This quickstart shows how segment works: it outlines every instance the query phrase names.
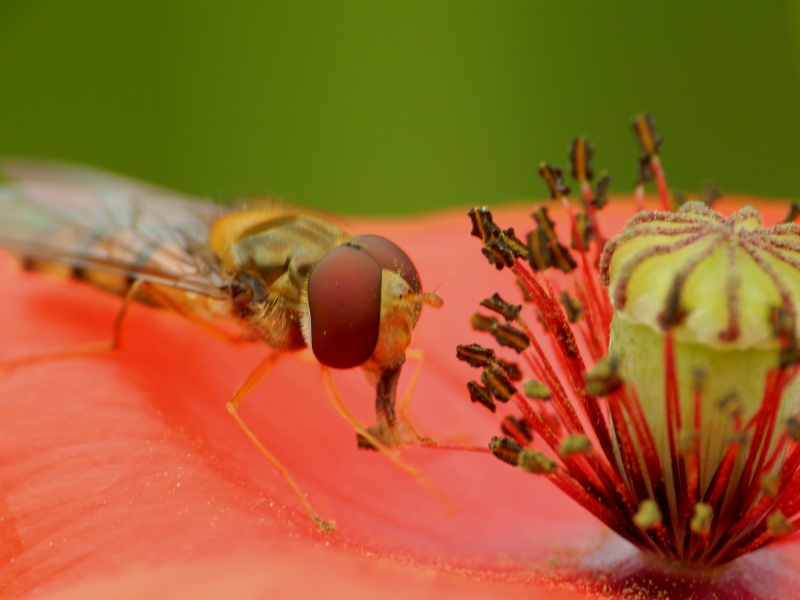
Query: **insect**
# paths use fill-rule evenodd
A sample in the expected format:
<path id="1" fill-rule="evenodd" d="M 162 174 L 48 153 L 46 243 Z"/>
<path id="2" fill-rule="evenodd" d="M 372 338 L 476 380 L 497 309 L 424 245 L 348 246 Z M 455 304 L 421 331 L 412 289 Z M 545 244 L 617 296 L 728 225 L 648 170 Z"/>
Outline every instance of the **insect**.
<path id="1" fill-rule="evenodd" d="M 273 349 L 266 359 L 251 373 L 226 406 L 240 428 L 291 487 L 315 523 L 326 530 L 334 524 L 321 518 L 285 469 L 249 429 L 236 410 L 247 394 L 265 377 L 283 353 L 308 347 L 323 368 L 323 383 L 335 407 L 357 430 L 360 445 L 377 449 L 414 476 L 420 473 L 400 460 L 388 449 L 409 441 L 417 433 L 396 412 L 397 383 L 422 306 L 441 307 L 440 297 L 422 291 L 419 275 L 408 255 L 390 240 L 376 235 L 352 235 L 337 218 L 324 214 L 298 210 L 273 201 L 250 201 L 232 209 L 96 170 L 52 163 L 14 162 L 3 165 L 10 182 L 0 185 L 0 246 L 21 258 L 23 266 L 79 279 L 124 297 L 111 345 L 118 344 L 121 320 L 129 303 L 135 300 L 170 309 L 206 326 L 219 320 L 235 323 L 244 340 L 262 342 Z M 333 384 L 329 369 L 346 369 L 361 366 L 376 391 L 376 424 L 367 429 L 347 410 Z"/>

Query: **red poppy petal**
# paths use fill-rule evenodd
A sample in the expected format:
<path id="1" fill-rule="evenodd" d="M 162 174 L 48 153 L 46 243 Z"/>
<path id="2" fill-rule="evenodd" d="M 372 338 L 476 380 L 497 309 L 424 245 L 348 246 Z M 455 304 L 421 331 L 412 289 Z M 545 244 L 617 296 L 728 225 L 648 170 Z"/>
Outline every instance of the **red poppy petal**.
<path id="1" fill-rule="evenodd" d="M 544 480 L 525 475 L 485 455 L 418 449 L 403 451 L 403 459 L 423 470 L 461 509 L 449 518 L 423 488 L 377 453 L 357 450 L 354 434 L 327 402 L 314 361 L 288 357 L 244 403 L 240 413 L 286 466 L 322 515 L 336 519 L 338 531 L 327 535 L 316 530 L 285 485 L 239 432 L 224 404 L 265 353 L 264 346 L 225 343 L 172 314 L 135 305 L 125 323 L 122 348 L 114 352 L 29 365 L 4 375 L 0 388 L 0 588 L 8 597 L 40 590 L 61 597 L 146 597 L 167 591 L 193 597 L 254 597 L 275 591 L 276 596 L 379 597 L 537 597 L 537 590 L 551 598 L 591 597 L 602 592 L 603 577 L 611 594 L 632 582 L 646 585 L 647 563 Z M 404 221 L 364 223 L 359 229 L 388 236 L 411 254 L 427 287 L 446 299 L 442 310 L 425 309 L 415 340 L 427 357 L 411 411 L 421 431 L 441 439 L 483 444 L 498 430 L 494 416 L 469 402 L 464 383 L 473 374 L 454 359 L 455 344 L 480 340 L 467 326 L 479 300 L 497 290 L 515 298 L 513 281 L 484 264 L 464 211 Z M 120 300 L 82 285 L 18 272 L 4 259 L 0 261 L 0 288 L 6 292 L 0 311 L 0 361 L 64 348 L 107 337 Z M 711 584 L 735 594 L 738 588 L 765 596 L 795 587 L 800 558 L 791 542 L 739 560 Z M 359 371 L 336 373 L 341 393 L 355 413 L 369 423 L 373 395 Z M 525 229 L 529 207 L 498 212 L 497 221 Z M 552 590 L 554 580 L 574 582 Z"/>

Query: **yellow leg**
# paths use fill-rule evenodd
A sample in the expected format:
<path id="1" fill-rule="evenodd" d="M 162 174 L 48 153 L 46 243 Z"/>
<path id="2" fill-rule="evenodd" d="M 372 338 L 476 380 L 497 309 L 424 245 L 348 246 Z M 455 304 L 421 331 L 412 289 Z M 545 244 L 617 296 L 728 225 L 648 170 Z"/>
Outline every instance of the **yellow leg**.
<path id="1" fill-rule="evenodd" d="M 408 414 L 408 410 L 413 399 L 417 384 L 422 370 L 424 355 L 423 350 L 410 348 L 406 352 L 406 358 L 415 360 L 416 364 L 406 391 L 398 404 L 397 411 L 400 422 L 404 423 L 420 446 L 431 449 L 453 450 L 471 452 L 491 454 L 487 446 L 477 446 L 470 444 L 440 442 L 433 438 L 420 435 Z"/>
<path id="2" fill-rule="evenodd" d="M 228 411 L 244 434 L 256 447 L 262 455 L 289 486 L 295 494 L 315 524 L 323 531 L 331 531 L 335 529 L 335 523 L 331 520 L 326 520 L 319 516 L 287 470 L 277 459 L 260 441 L 240 417 L 237 410 L 243 400 L 263 379 L 272 369 L 281 355 L 281 351 L 273 351 L 247 378 L 244 383 L 237 391 L 231 400 L 227 404 Z"/>
<path id="3" fill-rule="evenodd" d="M 131 303 L 143 284 L 143 280 L 134 280 L 124 297 L 122 305 L 115 319 L 112 330 L 112 336 L 110 340 L 86 343 L 67 350 L 45 353 L 27 357 L 23 357 L 0 363 L 0 376 L 12 370 L 28 365 L 55 360 L 73 358 L 97 353 L 106 352 L 116 349 L 120 346 L 122 325 L 124 318 Z"/>
<path id="4" fill-rule="evenodd" d="M 416 468 L 408 464 L 398 457 L 396 450 L 388 447 L 384 442 L 380 440 L 352 414 L 343 401 L 334 383 L 330 368 L 323 366 L 322 371 L 323 386 L 332 404 L 342 418 L 350 424 L 357 433 L 370 443 L 373 448 L 379 452 L 397 467 L 415 479 L 434 499 L 446 514 L 452 514 L 457 511 L 457 507 L 437 485 Z"/>
<path id="5" fill-rule="evenodd" d="M 422 349 L 416 349 L 410 348 L 406 350 L 406 358 L 416 361 L 416 365 L 412 372 L 411 379 L 405 392 L 397 408 L 398 415 L 401 422 L 405 423 L 408 429 L 420 445 L 428 445 L 437 444 L 434 439 L 420 435 L 408 412 L 412 400 L 422 371 L 424 356 Z"/>
<path id="6" fill-rule="evenodd" d="M 125 316 L 131 303 L 135 298 L 141 287 L 144 283 L 144 280 L 138 279 L 133 282 L 123 298 L 123 302 L 119 312 L 115 319 L 112 332 L 112 338 L 110 342 L 110 348 L 113 349 L 119 348 L 121 341 L 122 324 Z"/>
<path id="7" fill-rule="evenodd" d="M 111 339 L 102 341 L 85 343 L 67 350 L 43 353 L 33 356 L 23 357 L 0 363 L 0 376 L 17 368 L 46 361 L 73 358 L 112 350 L 120 348 L 123 322 L 131 303 L 135 300 L 140 292 L 144 292 L 153 303 L 162 308 L 175 312 L 208 332 L 225 341 L 238 343 L 245 340 L 241 335 L 235 335 L 217 326 L 211 321 L 195 314 L 189 309 L 173 299 L 156 285 L 142 279 L 138 279 L 133 281 L 123 298 L 122 306 L 117 314 L 113 325 Z"/>

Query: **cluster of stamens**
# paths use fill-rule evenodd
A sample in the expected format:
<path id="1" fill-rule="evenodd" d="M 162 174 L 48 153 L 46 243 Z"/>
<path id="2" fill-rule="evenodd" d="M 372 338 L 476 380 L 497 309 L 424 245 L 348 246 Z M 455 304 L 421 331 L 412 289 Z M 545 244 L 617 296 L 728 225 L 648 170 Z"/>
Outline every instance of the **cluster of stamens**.
<path id="1" fill-rule="evenodd" d="M 658 153 L 661 142 L 648 116 L 636 118 L 634 128 L 644 151 L 636 193 L 639 211 L 619 235 L 606 242 L 599 228 L 598 212 L 607 204 L 608 175 L 603 175 L 592 188 L 592 146 L 582 138 L 573 142 L 570 153 L 573 174 L 581 189 L 579 210 L 569 202 L 561 171 L 543 163 L 539 170 L 554 200 L 562 205 L 570 240 L 562 240 L 544 205 L 533 213 L 534 228 L 524 240 L 496 225 L 488 208 L 470 210 L 473 235 L 481 239 L 489 264 L 512 272 L 536 321 L 526 322 L 521 305 L 511 304 L 496 294 L 480 303 L 484 310 L 472 316 L 473 330 L 490 334 L 498 345 L 517 355 L 520 364 L 502 359 L 490 348 L 475 344 L 458 346 L 457 358 L 482 371 L 479 379 L 467 383 L 471 400 L 500 415 L 503 435 L 492 439 L 488 448 L 501 461 L 547 478 L 613 530 L 645 551 L 683 562 L 716 567 L 792 532 L 800 517 L 800 391 L 798 337 L 800 302 L 800 228 L 788 220 L 770 229 L 762 228 L 758 212 L 748 207 L 728 218 L 707 206 L 718 196 L 714 189 L 702 204 L 670 195 Z M 645 185 L 655 180 L 662 211 L 642 211 Z"/>

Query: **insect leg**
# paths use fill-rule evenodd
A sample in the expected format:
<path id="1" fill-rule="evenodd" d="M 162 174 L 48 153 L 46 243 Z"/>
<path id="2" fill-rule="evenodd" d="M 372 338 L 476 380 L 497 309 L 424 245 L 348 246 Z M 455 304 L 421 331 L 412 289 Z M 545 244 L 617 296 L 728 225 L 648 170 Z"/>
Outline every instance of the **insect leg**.
<path id="1" fill-rule="evenodd" d="M 121 341 L 122 324 L 125 316 L 130 305 L 140 290 L 144 282 L 142 279 L 135 279 L 132 283 L 125 295 L 120 310 L 115 319 L 112 332 L 112 338 L 109 344 L 109 349 L 114 349 L 119 348 Z"/>
<path id="2" fill-rule="evenodd" d="M 277 459 L 261 442 L 249 428 L 239 415 L 237 409 L 246 396 L 260 383 L 273 368 L 282 353 L 276 350 L 271 353 L 254 371 L 250 373 L 245 381 L 227 404 L 226 408 L 245 436 L 254 444 L 261 454 L 277 472 L 280 477 L 286 482 L 298 498 L 315 524 L 323 531 L 331 531 L 335 529 L 335 523 L 331 520 L 326 520 L 319 516 L 287 470 Z"/>
<path id="3" fill-rule="evenodd" d="M 417 361 L 406 390 L 401 400 L 398 405 L 397 410 L 400 419 L 407 427 L 410 432 L 419 444 L 423 445 L 430 444 L 435 444 L 435 440 L 420 435 L 412 420 L 408 414 L 408 410 L 413 399 L 416 387 L 421 374 L 423 365 L 424 353 L 421 349 L 407 348 L 405 357 Z"/>
<path id="4" fill-rule="evenodd" d="M 67 350 L 51 352 L 13 359 L 0 364 L 0 375 L 21 367 L 42 362 L 79 357 L 85 355 L 111 351 L 119 347 L 121 338 L 121 332 L 122 324 L 128 308 L 143 284 L 143 280 L 138 279 L 133 281 L 123 298 L 123 303 L 115 319 L 112 330 L 112 336 L 110 340 L 86 343 Z"/>
<path id="5" fill-rule="evenodd" d="M 397 456 L 397 452 L 378 439 L 373 433 L 358 420 L 346 406 L 334 383 L 330 368 L 322 366 L 322 379 L 325 390 L 333 406 L 344 420 L 348 422 L 358 434 L 370 444 L 372 448 L 379 452 L 397 467 L 415 479 L 437 502 L 445 513 L 451 514 L 458 510 L 456 506 L 439 487 L 418 469 L 407 463 Z"/>
<path id="6" fill-rule="evenodd" d="M 408 410 L 413 399 L 418 380 L 422 371 L 424 353 L 421 349 L 410 348 L 406 350 L 406 357 L 415 360 L 417 363 L 413 371 L 406 391 L 396 408 L 401 422 L 405 424 L 420 446 L 431 449 L 453 450 L 482 453 L 490 453 L 488 447 L 456 442 L 440 442 L 434 438 L 421 436 L 417 431 L 415 426 L 408 414 Z"/>

